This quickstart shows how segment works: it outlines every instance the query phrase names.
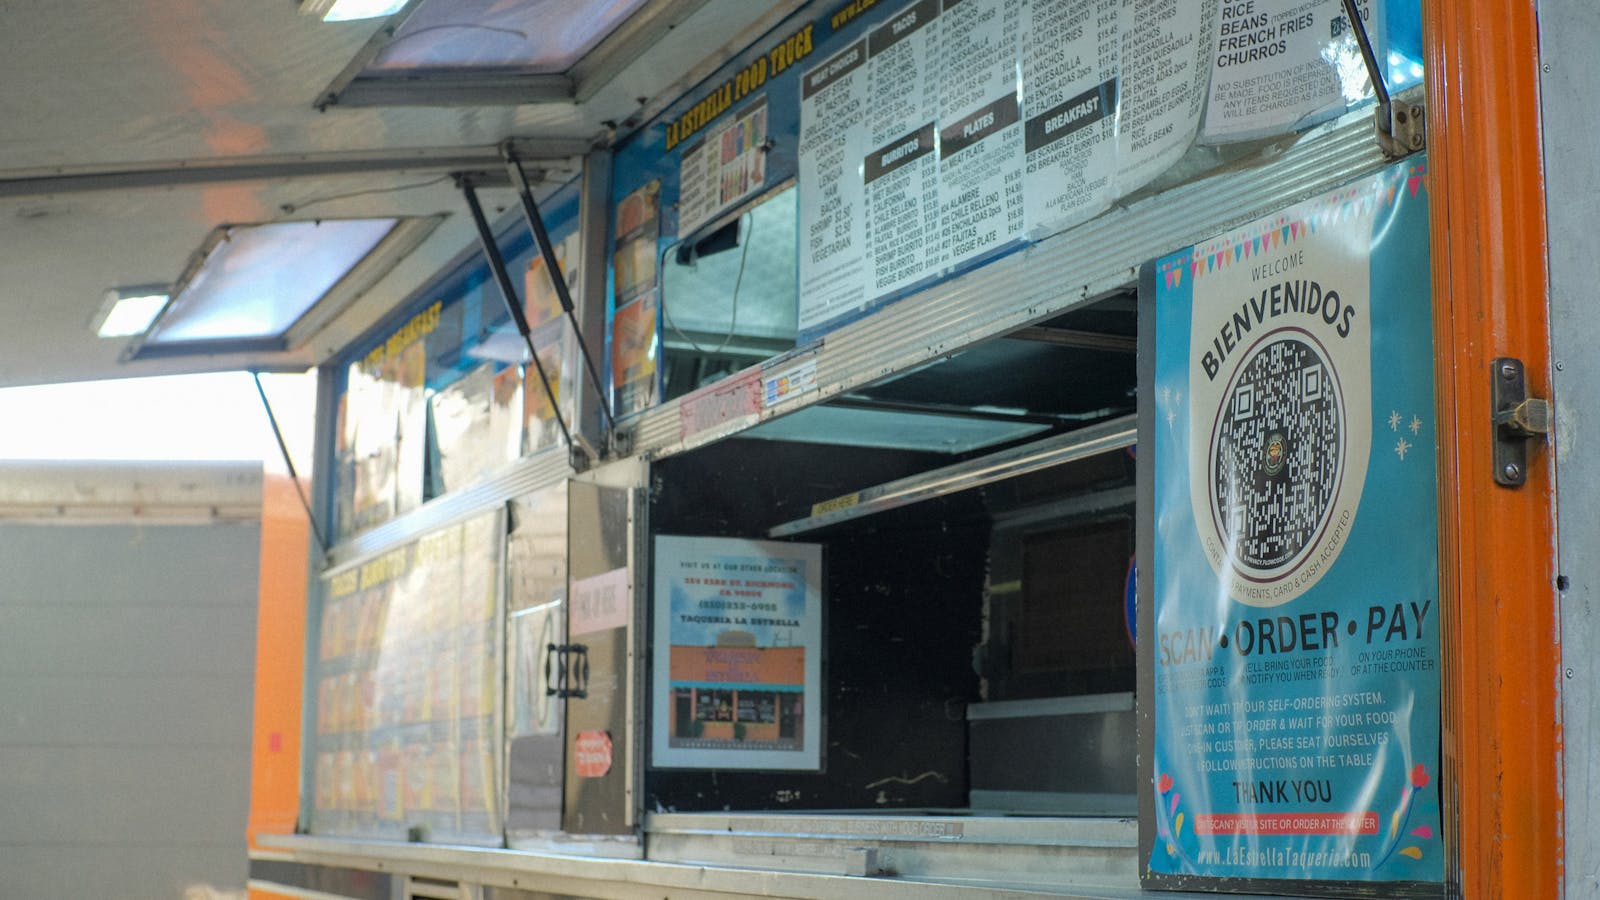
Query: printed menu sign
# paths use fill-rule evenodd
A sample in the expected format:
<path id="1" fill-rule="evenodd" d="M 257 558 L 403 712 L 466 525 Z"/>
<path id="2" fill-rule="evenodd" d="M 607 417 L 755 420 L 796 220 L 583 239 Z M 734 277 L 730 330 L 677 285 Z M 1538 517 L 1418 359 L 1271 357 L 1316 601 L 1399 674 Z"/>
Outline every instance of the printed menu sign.
<path id="1" fill-rule="evenodd" d="M 800 219 L 803 224 L 799 237 L 799 295 L 798 330 L 805 333 L 826 322 L 862 308 L 868 300 L 864 183 L 859 174 L 869 135 L 865 120 L 867 105 L 867 42 L 863 38 L 801 76 L 801 140 L 798 154 Z"/>
<path id="2" fill-rule="evenodd" d="M 939 84 L 935 69 L 939 62 L 939 0 L 923 0 L 902 10 L 868 36 L 868 151 L 863 161 L 866 218 L 865 235 L 870 257 L 869 290 L 874 297 L 891 292 L 929 275 L 937 259 L 939 240 L 939 187 L 936 124 Z"/>
<path id="3" fill-rule="evenodd" d="M 1205 104 L 1216 6 L 1163 0 L 923 0 L 898 9 L 853 42 L 802 74 L 798 164 L 800 193 L 800 332 L 809 335 L 916 283 L 1029 239 L 1037 240 L 1102 213 L 1117 199 L 1144 188 L 1181 158 L 1195 142 Z"/>
<path id="4" fill-rule="evenodd" d="M 433 839 L 458 843 L 497 843 L 501 838 L 500 676 L 502 647 L 500 578 L 504 523 L 500 512 L 490 512 L 433 532 L 417 540 L 327 576 L 323 582 L 317 643 L 312 828 L 314 832 L 397 839 L 414 827 L 426 827 Z"/>
<path id="5" fill-rule="evenodd" d="M 767 106 L 763 96 L 724 125 L 711 131 L 705 138 L 683 152 L 680 171 L 679 236 L 686 236 L 715 217 L 720 211 L 756 193 L 764 186 L 766 173 Z"/>
<path id="6" fill-rule="evenodd" d="M 1121 8 L 1121 107 L 1118 118 L 1118 160 L 1117 194 L 1121 197 L 1143 187 L 1178 161 L 1194 142 L 1205 102 L 1205 87 L 1210 74 L 1208 46 L 1202 36 L 1210 33 L 1217 9 L 1216 4 L 1167 0 L 1130 0 Z"/>
<path id="7" fill-rule="evenodd" d="M 615 277 L 611 331 L 611 346 L 613 409 L 618 417 L 648 409 L 658 401 L 659 385 L 656 367 L 658 245 L 660 233 L 660 181 L 650 181 L 625 197 L 617 206 L 617 243 L 613 258 Z"/>
<path id="8" fill-rule="evenodd" d="M 1039 238 L 1094 216 L 1108 207 L 1115 193 L 1116 117 L 1119 106 L 1119 0 L 1094 0 L 1090 2 L 1030 2 L 1022 54 L 1027 88 L 1025 199 L 1027 228 L 1031 235 Z"/>
<path id="9" fill-rule="evenodd" d="M 1224 3 L 1211 36 L 1212 71 L 1202 141 L 1217 142 L 1267 136 L 1309 126 L 1345 111 L 1346 105 L 1370 93 L 1365 66 L 1340 0 L 1240 0 Z M 1361 0 L 1357 5 L 1378 59 L 1386 59 L 1382 6 L 1375 0 Z"/>
<path id="10" fill-rule="evenodd" d="M 1023 0 L 944 0 L 941 22 L 939 123 L 940 241 L 936 266 L 959 264 L 1022 237 L 1024 225 L 1023 186 L 1024 147 L 1018 86 L 1017 64 Z"/>

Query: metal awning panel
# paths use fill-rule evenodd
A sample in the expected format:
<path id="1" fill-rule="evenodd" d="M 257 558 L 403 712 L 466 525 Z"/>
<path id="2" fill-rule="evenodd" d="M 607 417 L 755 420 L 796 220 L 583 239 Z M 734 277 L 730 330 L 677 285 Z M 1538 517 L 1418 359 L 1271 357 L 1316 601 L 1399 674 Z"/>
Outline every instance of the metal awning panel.
<path id="1" fill-rule="evenodd" d="M 940 497 L 1134 445 L 1137 435 L 1136 416 L 1129 415 L 1107 422 L 1047 438 L 868 488 L 816 504 L 811 516 L 779 524 L 768 530 L 769 537 L 784 537 L 800 534 L 885 511 Z"/>

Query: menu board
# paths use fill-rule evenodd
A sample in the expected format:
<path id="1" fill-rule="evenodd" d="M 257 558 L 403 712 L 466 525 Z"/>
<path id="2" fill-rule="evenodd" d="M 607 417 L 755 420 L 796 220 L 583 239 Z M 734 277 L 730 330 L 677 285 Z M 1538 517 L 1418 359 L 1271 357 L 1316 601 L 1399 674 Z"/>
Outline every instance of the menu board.
<path id="1" fill-rule="evenodd" d="M 798 331 L 803 332 L 863 308 L 870 297 L 866 280 L 865 197 L 860 171 L 869 138 L 866 116 L 868 90 L 867 41 L 862 38 L 804 74 L 801 86 L 801 141 L 798 153 L 800 219 L 804 225 L 800 231 Z"/>
<path id="2" fill-rule="evenodd" d="M 941 266 L 960 264 L 1020 238 L 1024 229 L 1023 179 L 1024 145 L 1019 94 L 1019 34 L 1023 18 L 1024 0 L 943 0 L 939 71 L 939 252 L 935 264 Z"/>
<path id="3" fill-rule="evenodd" d="M 1094 216 L 1108 207 L 1115 194 L 1116 117 L 1119 106 L 1120 14 L 1121 0 L 1095 0 L 1091 2 L 1028 3 L 1022 57 L 1027 79 L 1027 110 L 1024 172 L 1026 221 L 1029 233 L 1037 238 Z"/>
<path id="4" fill-rule="evenodd" d="M 502 370 L 493 377 L 489 402 L 489 417 L 485 443 L 490 448 L 488 466 L 498 466 L 516 458 L 523 452 L 524 432 L 522 411 L 523 403 L 523 373 L 519 367 L 512 366 Z"/>
<path id="5" fill-rule="evenodd" d="M 659 182 L 651 182 L 630 194 L 618 205 L 616 226 L 618 237 L 613 259 L 616 299 L 619 305 L 656 287 L 660 231 L 659 212 Z"/>
<path id="6" fill-rule="evenodd" d="M 324 579 L 315 676 L 317 695 L 312 829 L 319 833 L 395 838 L 417 829 L 436 842 L 494 843 L 500 839 L 499 675 L 502 640 L 499 626 L 502 516 L 497 510 L 439 531 Z"/>
<path id="7" fill-rule="evenodd" d="M 894 10 L 864 35 L 803 72 L 800 88 L 800 333 L 811 334 L 918 282 L 1091 218 L 1169 169 L 1193 145 L 1205 105 L 1214 4 L 1122 0 L 923 0 Z"/>
<path id="8" fill-rule="evenodd" d="M 656 539 L 652 763 L 656 767 L 817 770 L 821 765 L 821 549 L 819 545 L 702 537 L 661 536 Z"/>
<path id="9" fill-rule="evenodd" d="M 1141 188 L 1175 164 L 1195 142 L 1206 98 L 1205 89 L 1210 76 L 1209 47 L 1203 36 L 1210 33 L 1218 4 L 1164 0 L 1129 0 L 1122 6 L 1119 24 L 1121 42 L 1118 135 L 1117 197 L 1125 196 Z"/>
<path id="10" fill-rule="evenodd" d="M 862 167 L 865 190 L 865 240 L 868 252 L 867 286 L 872 297 L 888 293 L 928 276 L 940 262 L 938 137 L 939 0 L 922 0 L 903 9 L 868 35 L 866 118 L 868 148 Z"/>
<path id="11" fill-rule="evenodd" d="M 711 220 L 722 210 L 756 193 L 764 186 L 766 175 L 767 108 L 765 98 L 759 98 L 754 103 L 689 147 L 682 154 L 680 171 L 679 234 L 684 237 Z"/>
<path id="12" fill-rule="evenodd" d="M 918 287 L 1105 213 L 1114 205 L 1196 173 L 1178 165 L 1198 141 L 1235 141 L 1288 132 L 1342 111 L 1368 94 L 1366 75 L 1339 0 L 1241 0 L 1225 3 L 1154 0 L 904 0 L 845 3 L 768 45 L 752 45 L 617 152 L 618 184 L 631 191 L 667 172 L 666 196 L 676 210 L 680 239 L 793 174 L 798 184 L 798 332 L 802 343 Z M 617 312 L 634 300 L 635 272 L 655 272 L 640 247 L 619 236 Z M 1362 18 L 1383 56 L 1387 11 L 1382 0 L 1360 0 Z"/>
<path id="13" fill-rule="evenodd" d="M 658 341 L 657 320 L 657 292 L 650 292 L 615 310 L 612 327 L 612 383 L 615 394 L 614 409 L 616 415 L 623 416 L 644 410 L 654 405 L 659 395 L 659 380 L 657 375 L 656 354 Z"/>
<path id="14" fill-rule="evenodd" d="M 1202 141 L 1217 142 L 1267 136 L 1307 126 L 1344 112 L 1348 104 L 1370 94 L 1367 74 L 1353 30 L 1348 25 L 1341 0 L 1239 0 L 1223 4 L 1210 39 L 1213 63 Z M 1388 59 L 1384 9 L 1379 0 L 1361 0 L 1356 4 L 1378 60 Z"/>
<path id="15" fill-rule="evenodd" d="M 901 0 L 844 4 L 767 44 L 754 44 L 620 148 L 616 157 L 618 191 L 659 191 L 675 211 L 678 238 L 682 239 L 792 174 L 798 186 L 798 332 L 801 343 L 930 282 L 1083 222 L 1196 171 L 1178 165 L 1198 141 L 1223 142 L 1284 133 L 1345 109 L 1367 94 L 1366 76 L 1338 0 L 1239 0 L 1230 4 L 1149 0 Z M 626 310 L 649 286 L 658 261 L 619 223 L 614 316 L 642 335 L 646 304 Z M 1382 55 L 1388 11 L 1382 0 L 1360 0 L 1362 16 Z M 619 368 L 654 378 L 654 368 L 637 357 Z"/>
<path id="16" fill-rule="evenodd" d="M 430 399 L 438 454 L 438 493 L 460 489 L 517 458 L 521 451 L 522 434 L 520 419 L 514 412 L 520 403 L 520 371 L 514 366 L 495 374 L 495 364 L 486 362 L 473 369 L 450 386 L 439 391 Z"/>
<path id="17" fill-rule="evenodd" d="M 398 415 L 394 398 L 395 386 L 360 362 L 348 366 L 345 392 L 341 400 L 343 445 L 348 448 L 348 462 L 341 472 L 348 475 L 340 483 L 341 500 L 338 507 L 342 514 L 337 524 L 339 536 L 348 536 L 396 516 L 395 460 Z"/>
<path id="18" fill-rule="evenodd" d="M 1147 770 L 1155 800 L 1149 873 L 1240 879 L 1438 882 L 1447 870 L 1440 809 L 1441 660 L 1436 451 L 1425 163 L 1412 161 L 1161 259 L 1155 264 L 1154 433 L 1140 438 L 1153 449 L 1152 636 L 1146 664 L 1153 668 L 1153 753 Z"/>
<path id="19" fill-rule="evenodd" d="M 524 274 L 524 307 L 530 330 L 529 339 L 539 362 L 539 370 L 528 360 L 518 392 L 522 405 L 519 416 L 523 441 L 519 452 L 529 455 L 563 442 L 558 415 L 571 425 L 576 414 L 576 385 L 578 353 L 575 334 L 564 311 L 551 273 L 546 266 L 543 254 L 535 251 Z M 559 270 L 554 276 L 565 280 L 570 296 L 580 295 L 579 270 L 568 263 L 579 258 L 579 236 L 575 230 L 554 244 L 553 251 Z M 540 368 L 549 384 L 548 392 L 540 375 Z"/>
<path id="20" fill-rule="evenodd" d="M 421 505 L 425 492 L 426 462 L 428 454 L 426 369 L 427 359 L 427 345 L 423 338 L 411 340 L 402 348 L 397 358 L 390 358 L 384 378 L 396 385 L 392 395 L 397 405 L 396 460 L 395 475 L 396 515 L 406 513 Z"/>

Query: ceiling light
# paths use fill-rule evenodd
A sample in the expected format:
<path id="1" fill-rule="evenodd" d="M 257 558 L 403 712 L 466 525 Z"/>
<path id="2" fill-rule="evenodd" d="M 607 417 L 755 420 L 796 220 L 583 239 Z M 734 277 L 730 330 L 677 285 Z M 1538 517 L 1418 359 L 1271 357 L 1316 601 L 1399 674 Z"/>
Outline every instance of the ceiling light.
<path id="1" fill-rule="evenodd" d="M 348 21 L 390 16 L 402 9 L 408 0 L 303 0 L 299 10 L 304 14 L 317 16 L 326 22 Z"/>
<path id="2" fill-rule="evenodd" d="M 128 337 L 145 333 L 167 304 L 169 298 L 165 287 L 146 287 L 113 289 L 106 292 L 105 300 L 95 319 L 95 330 L 100 338 Z"/>

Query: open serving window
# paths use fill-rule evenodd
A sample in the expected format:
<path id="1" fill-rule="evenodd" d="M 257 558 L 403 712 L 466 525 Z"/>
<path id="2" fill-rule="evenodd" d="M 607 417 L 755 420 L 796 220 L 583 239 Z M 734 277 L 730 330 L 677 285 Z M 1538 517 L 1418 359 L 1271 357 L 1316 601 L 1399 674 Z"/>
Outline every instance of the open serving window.
<path id="1" fill-rule="evenodd" d="M 653 672 L 662 677 L 661 654 L 672 653 L 671 678 L 678 683 L 680 649 L 659 637 L 684 616 L 683 587 L 662 571 L 683 559 L 683 543 L 778 570 L 786 559 L 816 558 L 821 579 L 811 617 L 758 613 L 785 592 L 762 574 L 747 580 L 736 563 L 702 597 L 751 601 L 709 605 L 724 637 L 709 654 L 722 658 L 721 683 L 705 684 L 690 703 L 655 704 L 649 728 L 654 747 L 644 782 L 650 855 L 686 859 L 705 854 L 748 865 L 750 848 L 725 836 L 747 830 L 816 845 L 790 853 L 783 866 L 840 872 L 837 844 L 894 829 L 941 829 L 986 843 L 984 822 L 997 817 L 1099 816 L 1102 842 L 1132 846 L 1125 819 L 1136 811 L 1135 657 L 1129 592 L 1135 528 L 1135 303 L 1131 293 L 1117 292 L 1079 310 L 977 345 L 941 361 L 653 464 L 650 521 L 655 551 Z M 795 643 L 821 664 L 821 692 L 804 692 L 804 714 L 820 739 L 816 763 L 758 762 L 772 740 L 758 729 L 793 708 L 757 674 L 753 653 L 783 653 Z M 686 728 L 734 739 L 706 743 L 689 767 L 664 747 Z M 1005 828 L 1050 843 L 1063 833 L 1019 820 Z M 773 617 L 786 626 L 815 625 L 815 638 L 796 641 L 803 628 L 760 629 Z M 883 849 L 872 866 L 894 867 L 894 853 Z M 818 826 L 818 811 L 836 818 Z"/>

